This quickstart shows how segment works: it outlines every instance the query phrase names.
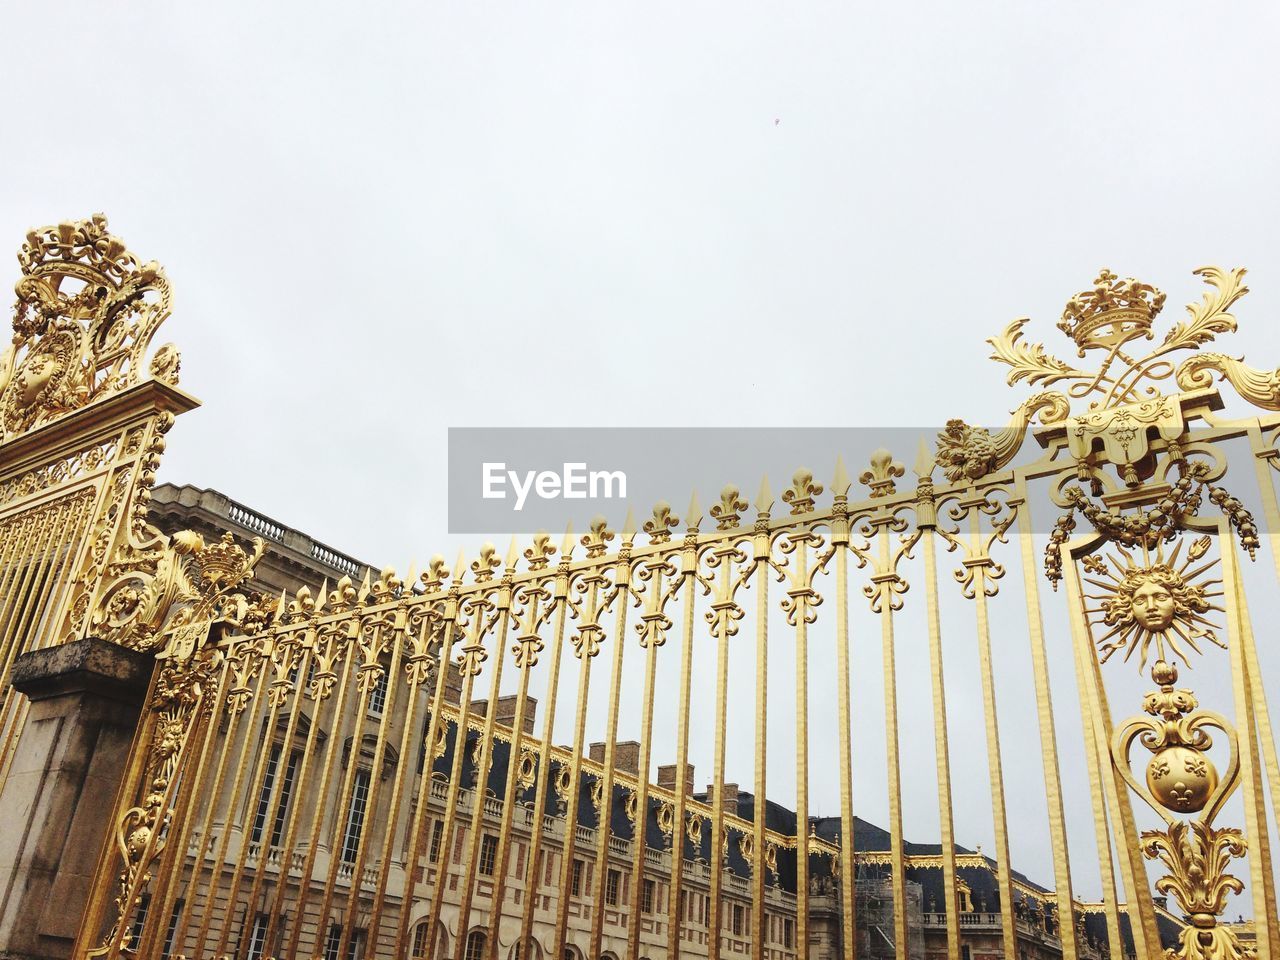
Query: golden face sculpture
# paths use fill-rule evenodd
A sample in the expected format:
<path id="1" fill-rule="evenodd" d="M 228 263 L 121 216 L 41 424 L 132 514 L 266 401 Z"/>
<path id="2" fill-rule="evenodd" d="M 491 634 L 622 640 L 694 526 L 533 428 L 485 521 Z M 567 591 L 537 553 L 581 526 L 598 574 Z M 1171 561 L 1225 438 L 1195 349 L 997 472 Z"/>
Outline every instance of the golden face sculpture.
<path id="1" fill-rule="evenodd" d="M 1223 647 L 1213 630 L 1214 624 L 1203 615 L 1222 608 L 1211 603 L 1211 597 L 1221 596 L 1220 581 L 1203 579 L 1218 561 L 1194 566 L 1207 551 L 1211 541 L 1203 537 L 1192 545 L 1183 564 L 1177 564 L 1181 543 L 1166 561 L 1160 550 L 1154 557 L 1146 550 L 1141 559 L 1123 550 L 1109 562 L 1095 555 L 1085 559 L 1085 570 L 1098 576 L 1086 577 L 1086 582 L 1104 591 L 1086 596 L 1099 605 L 1086 608 L 1107 631 L 1097 642 L 1102 663 L 1121 649 L 1127 661 L 1137 652 L 1139 669 L 1144 669 L 1153 646 L 1158 659 L 1187 661 L 1188 651 L 1200 653 L 1199 640 L 1204 639 Z"/>
<path id="2" fill-rule="evenodd" d="M 47 334 L 36 343 L 18 369 L 4 395 L 4 418 L 6 430 L 13 432 L 27 428 L 43 414 L 53 412 L 64 399 L 62 395 L 74 362 L 77 345 L 76 337 L 70 332 L 58 331 Z"/>

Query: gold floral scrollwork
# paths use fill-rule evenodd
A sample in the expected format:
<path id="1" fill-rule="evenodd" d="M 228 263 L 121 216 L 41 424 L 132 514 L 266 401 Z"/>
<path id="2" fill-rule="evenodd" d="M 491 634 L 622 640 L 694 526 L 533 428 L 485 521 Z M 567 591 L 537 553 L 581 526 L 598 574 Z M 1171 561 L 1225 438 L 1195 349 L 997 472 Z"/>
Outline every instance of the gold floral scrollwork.
<path id="1" fill-rule="evenodd" d="M 1038 413 L 1041 424 L 1062 422 L 1069 412 L 1069 401 L 1063 393 L 1048 391 L 1032 396 L 1015 410 L 1008 425 L 994 434 L 984 427 L 974 427 L 959 419 L 949 420 L 944 431 L 938 435 L 936 443 L 936 461 L 949 481 L 975 482 L 997 471 L 1011 462 L 1023 443 L 1028 427 Z"/>
<path id="2" fill-rule="evenodd" d="M 1193 356 L 1178 366 L 1175 377 L 1178 384 L 1184 391 L 1212 387 L 1214 373 L 1231 384 L 1244 399 L 1261 408 L 1269 410 L 1280 410 L 1280 370 L 1262 370 L 1246 365 L 1240 359 L 1217 353 L 1206 353 Z"/>
<path id="3" fill-rule="evenodd" d="M 1026 317 L 1012 322 L 1000 335 L 987 341 L 995 348 L 991 358 L 1012 368 L 1007 381 L 1012 384 L 1024 379 L 1031 385 L 1070 382 L 1067 392 L 1072 399 L 1101 394 L 1101 399 L 1092 401 L 1089 410 L 1099 411 L 1149 400 L 1159 393 L 1153 384 L 1174 376 L 1174 364 L 1165 358 L 1178 351 L 1197 350 L 1220 334 L 1234 331 L 1237 323 L 1228 309 L 1248 291 L 1242 282 L 1245 270 L 1205 267 L 1194 271 L 1212 287 L 1199 303 L 1188 306 L 1188 319 L 1174 325 L 1156 348 L 1144 356 L 1135 358 L 1125 348 L 1138 340 L 1154 340 L 1153 323 L 1165 303 L 1165 296 L 1150 285 L 1131 279 L 1120 279 L 1104 267 L 1091 288 L 1078 294 L 1069 301 L 1058 327 L 1076 344 L 1081 359 L 1091 351 L 1102 352 L 1103 358 L 1095 371 L 1074 367 L 1048 354 L 1041 344 L 1028 344 L 1021 339 Z"/>
<path id="4" fill-rule="evenodd" d="M 151 543 L 141 548 L 125 542 L 105 569 L 105 586 L 89 627 L 101 638 L 139 651 L 155 651 L 158 657 L 186 661 L 204 641 L 212 624 L 219 621 L 250 628 L 264 625 L 274 602 L 261 597 L 251 599 L 233 591 L 251 576 L 254 566 L 266 550 L 265 541 L 256 537 L 249 553 L 237 545 L 229 533 L 210 544 L 193 531 L 180 531 L 166 542 L 157 534 Z"/>
<path id="5" fill-rule="evenodd" d="M 165 849 L 174 808 L 178 772 L 197 723 L 207 722 L 215 704 L 211 692 L 217 685 L 217 674 L 224 658 L 217 648 L 205 647 L 186 663 L 170 659 L 160 667 L 147 708 L 152 718 L 139 805 L 124 810 L 115 823 L 114 839 L 120 865 L 119 890 L 115 902 L 115 921 L 99 948 L 90 952 L 91 956 L 109 955 L 113 944 L 130 950 L 129 933 L 120 928 L 141 902 L 143 891 L 152 878 L 151 869 Z"/>
<path id="6" fill-rule="evenodd" d="M 0 440 L 13 437 L 126 388 L 142 379 L 144 356 L 159 325 L 169 314 L 170 290 L 162 269 L 155 263 L 141 264 L 120 239 L 109 234 L 106 218 L 97 213 L 90 218 L 32 230 L 18 254 L 22 275 L 16 286 L 12 345 L 0 357 Z M 177 351 L 169 344 L 159 352 L 150 370 L 157 378 L 176 383 Z"/>
<path id="7" fill-rule="evenodd" d="M 1167 953 L 1178 960 L 1241 960 L 1248 954 L 1232 929 L 1217 922 L 1229 894 L 1243 892 L 1243 881 L 1227 872 L 1232 860 L 1244 858 L 1248 844 L 1239 829 L 1215 827 L 1214 819 L 1240 783 L 1239 738 L 1233 726 L 1220 714 L 1199 708 L 1192 691 L 1176 688 L 1178 669 L 1164 660 L 1157 660 L 1150 675 L 1160 688 L 1145 695 L 1143 706 L 1148 716 L 1131 718 L 1116 729 L 1111 746 L 1112 759 L 1128 786 L 1166 821 L 1167 829 L 1143 831 L 1139 847 L 1148 859 L 1159 859 L 1171 872 L 1154 882 L 1157 890 L 1176 899 L 1190 924 L 1181 931 L 1178 948 Z M 1221 776 L 1208 753 L 1213 744 L 1210 729 L 1220 731 L 1230 746 L 1230 761 Z M 1152 754 L 1141 782 L 1133 773 L 1129 752 L 1136 739 Z M 1190 814 L 1198 814 L 1193 820 L 1181 819 Z"/>

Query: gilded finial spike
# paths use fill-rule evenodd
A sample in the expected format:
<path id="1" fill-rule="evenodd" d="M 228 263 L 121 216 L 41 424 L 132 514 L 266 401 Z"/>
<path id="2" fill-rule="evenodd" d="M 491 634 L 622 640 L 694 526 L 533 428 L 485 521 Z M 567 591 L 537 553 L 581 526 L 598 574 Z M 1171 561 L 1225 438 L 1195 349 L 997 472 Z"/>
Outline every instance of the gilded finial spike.
<path id="1" fill-rule="evenodd" d="M 326 576 L 323 582 L 319 593 L 317 599 L 314 612 L 318 613 L 322 610 L 327 600 L 328 594 L 328 581 Z"/>
<path id="2" fill-rule="evenodd" d="M 638 529 L 635 521 L 633 508 L 628 507 L 624 522 L 620 532 L 624 540 L 629 540 L 633 539 Z"/>
<path id="3" fill-rule="evenodd" d="M 686 523 L 690 529 L 696 529 L 698 526 L 702 517 L 702 510 L 697 493 L 694 491 L 691 496 L 690 502 L 686 515 Z"/>
<path id="4" fill-rule="evenodd" d="M 921 436 L 917 458 L 913 467 L 913 471 L 921 481 L 931 478 L 936 465 L 936 458 L 930 450 L 924 437 Z"/>
<path id="5" fill-rule="evenodd" d="M 278 623 L 281 621 L 287 606 L 287 590 L 282 588 L 280 599 L 275 612 L 274 620 Z"/>
<path id="6" fill-rule="evenodd" d="M 416 561 L 411 561 L 408 567 L 408 572 L 405 578 L 405 583 L 411 586 L 415 583 L 418 577 L 417 566 Z"/>
<path id="7" fill-rule="evenodd" d="M 763 474 L 757 497 L 754 505 L 758 513 L 763 514 L 769 513 L 774 503 L 774 498 L 768 478 L 767 474 Z"/>
<path id="8" fill-rule="evenodd" d="M 455 584 L 462 579 L 466 566 L 466 558 L 464 549 L 460 549 L 455 566 L 454 572 L 452 578 Z"/>
<path id="9" fill-rule="evenodd" d="M 515 535 L 511 539 L 505 562 L 505 569 L 514 570 L 517 562 L 518 552 L 517 541 Z"/>
<path id="10" fill-rule="evenodd" d="M 836 497 L 847 497 L 852 482 L 843 459 L 842 455 L 837 455 L 835 473 L 832 482 L 832 494 Z"/>
<path id="11" fill-rule="evenodd" d="M 566 526 L 566 530 L 560 550 L 561 556 L 566 558 L 571 556 L 575 545 L 573 525 L 570 521 Z"/>

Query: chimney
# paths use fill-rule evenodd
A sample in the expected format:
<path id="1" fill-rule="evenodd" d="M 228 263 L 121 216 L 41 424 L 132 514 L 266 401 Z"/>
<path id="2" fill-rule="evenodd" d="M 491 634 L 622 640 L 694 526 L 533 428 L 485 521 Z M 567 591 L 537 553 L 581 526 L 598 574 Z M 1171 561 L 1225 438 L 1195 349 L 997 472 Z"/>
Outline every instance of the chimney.
<path id="1" fill-rule="evenodd" d="M 737 783 L 725 783 L 724 788 L 724 794 L 722 802 L 722 809 L 724 813 L 737 816 L 738 810 L 738 796 L 739 788 Z M 715 793 L 714 784 L 708 784 L 706 793 L 709 805 L 714 803 Z"/>
<path id="2" fill-rule="evenodd" d="M 614 771 L 639 776 L 639 743 L 635 741 L 620 741 L 615 744 L 614 755 Z M 606 744 L 602 742 L 590 744 L 589 753 L 589 759 L 594 762 L 603 765 L 605 761 Z"/>
<path id="3" fill-rule="evenodd" d="M 657 776 L 657 783 L 660 788 L 673 792 L 677 789 L 677 764 L 659 765 Z M 692 795 L 694 780 L 694 764 L 686 764 L 686 795 Z"/>
<path id="4" fill-rule="evenodd" d="M 508 695 L 498 699 L 495 711 L 495 722 L 500 726 L 510 729 L 514 729 L 516 715 L 517 695 Z M 533 734 L 537 705 L 537 699 L 533 697 L 526 697 L 525 709 L 522 727 L 524 734 L 529 735 Z M 487 710 L 488 703 L 486 699 L 472 701 L 471 712 L 473 716 L 484 716 Z"/>

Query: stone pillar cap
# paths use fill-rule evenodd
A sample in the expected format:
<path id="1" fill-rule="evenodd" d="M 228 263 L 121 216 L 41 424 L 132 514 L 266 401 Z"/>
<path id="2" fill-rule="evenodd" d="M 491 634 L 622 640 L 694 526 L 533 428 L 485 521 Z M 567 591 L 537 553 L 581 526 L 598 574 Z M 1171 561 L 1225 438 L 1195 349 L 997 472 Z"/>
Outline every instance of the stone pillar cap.
<path id="1" fill-rule="evenodd" d="M 91 637 L 24 653 L 14 661 L 11 676 L 11 686 L 34 701 L 74 692 L 93 692 L 108 698 L 135 704 L 145 692 L 149 683 L 154 663 L 151 655 L 127 649 L 97 638 Z"/>

